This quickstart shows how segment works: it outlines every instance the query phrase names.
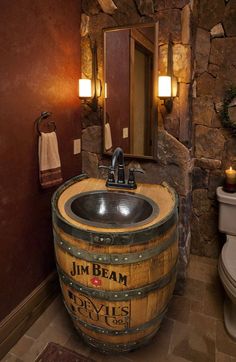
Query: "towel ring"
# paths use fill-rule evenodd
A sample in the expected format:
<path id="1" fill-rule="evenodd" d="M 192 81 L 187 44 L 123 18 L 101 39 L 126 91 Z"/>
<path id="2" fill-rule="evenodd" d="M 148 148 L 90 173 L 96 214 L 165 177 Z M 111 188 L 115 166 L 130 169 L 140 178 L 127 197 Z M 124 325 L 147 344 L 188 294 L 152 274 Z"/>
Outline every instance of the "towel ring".
<path id="1" fill-rule="evenodd" d="M 40 127 L 41 122 L 46 119 L 53 113 L 45 111 L 41 113 L 40 117 L 38 117 L 35 121 L 37 129 L 38 134 L 40 135 L 41 134 Z M 51 125 L 53 126 L 53 131 L 56 131 L 56 125 L 54 121 L 49 121 L 47 124 L 49 129 L 50 124 Z"/>

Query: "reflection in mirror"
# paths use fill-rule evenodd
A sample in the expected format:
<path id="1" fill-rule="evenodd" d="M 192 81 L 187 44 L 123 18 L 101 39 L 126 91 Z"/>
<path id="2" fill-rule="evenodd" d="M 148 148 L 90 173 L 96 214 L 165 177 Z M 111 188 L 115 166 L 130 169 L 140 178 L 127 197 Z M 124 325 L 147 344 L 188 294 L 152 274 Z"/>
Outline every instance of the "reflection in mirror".
<path id="1" fill-rule="evenodd" d="M 157 54 L 157 31 L 158 23 L 152 24 L 143 24 L 133 27 L 105 29 L 104 34 L 104 77 L 105 85 L 104 114 L 104 149 L 105 153 L 111 153 L 117 146 L 121 147 L 126 155 L 151 158 L 153 157 L 154 140 L 156 133 L 155 127 L 156 107 Z"/>

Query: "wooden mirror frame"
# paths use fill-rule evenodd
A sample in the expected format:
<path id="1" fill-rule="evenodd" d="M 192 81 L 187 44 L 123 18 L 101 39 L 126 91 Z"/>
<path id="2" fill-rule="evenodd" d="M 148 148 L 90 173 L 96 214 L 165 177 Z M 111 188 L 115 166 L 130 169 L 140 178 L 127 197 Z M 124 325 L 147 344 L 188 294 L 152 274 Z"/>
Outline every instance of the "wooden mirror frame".
<path id="1" fill-rule="evenodd" d="M 153 84 L 151 118 L 151 128 L 150 132 L 152 135 L 152 142 L 151 149 L 152 151 L 150 155 L 143 155 L 139 154 L 125 153 L 125 157 L 136 159 L 144 159 L 156 161 L 156 153 L 157 133 L 158 113 L 158 109 L 157 105 L 158 101 L 157 94 L 158 65 L 158 39 L 159 21 L 155 22 L 136 24 L 128 26 L 115 27 L 105 28 L 103 29 L 104 49 L 103 60 L 104 58 L 103 66 L 104 78 L 103 90 L 105 90 L 106 70 L 106 42 L 105 35 L 106 37 L 106 32 L 110 31 L 110 32 L 119 30 L 123 30 L 128 29 L 133 30 L 136 28 L 149 27 L 154 26 L 155 30 L 155 46 L 153 62 Z M 106 151 L 105 148 L 105 135 L 104 137 L 106 118 L 105 120 L 106 111 L 106 107 L 105 94 L 104 92 L 103 115 L 104 113 L 103 120 L 103 156 L 111 156 L 113 151 Z M 132 122 L 132 119 L 129 120 Z"/>

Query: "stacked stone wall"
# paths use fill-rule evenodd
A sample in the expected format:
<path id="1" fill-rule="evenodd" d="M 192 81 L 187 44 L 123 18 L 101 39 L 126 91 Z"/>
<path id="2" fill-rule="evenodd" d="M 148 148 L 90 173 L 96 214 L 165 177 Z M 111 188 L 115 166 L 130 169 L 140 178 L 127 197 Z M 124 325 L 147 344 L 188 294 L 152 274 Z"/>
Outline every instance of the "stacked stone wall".
<path id="1" fill-rule="evenodd" d="M 228 1 L 220 0 L 200 0 L 195 4 L 194 17 L 196 22 L 195 47 L 194 87 L 192 109 L 194 157 L 194 166 L 192 176 L 192 186 L 191 253 L 212 257 L 218 257 L 221 246 L 222 237 L 218 232 L 218 204 L 216 198 L 216 188 L 224 182 L 224 170 L 231 165 L 236 167 L 236 139 L 229 131 L 222 127 L 220 116 L 220 112 L 225 93 L 232 85 L 236 86 L 236 2 L 232 0 Z"/>

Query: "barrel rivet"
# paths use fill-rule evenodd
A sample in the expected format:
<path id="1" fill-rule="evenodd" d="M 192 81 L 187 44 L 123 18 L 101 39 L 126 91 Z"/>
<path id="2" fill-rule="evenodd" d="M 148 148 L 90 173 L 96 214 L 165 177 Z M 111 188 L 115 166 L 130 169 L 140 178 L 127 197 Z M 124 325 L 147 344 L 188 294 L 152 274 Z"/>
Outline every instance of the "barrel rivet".
<path id="1" fill-rule="evenodd" d="M 103 241 L 105 239 L 102 237 L 101 236 L 100 241 Z"/>
<path id="2" fill-rule="evenodd" d="M 136 328 L 136 331 L 139 331 L 139 328 Z"/>
<path id="3" fill-rule="evenodd" d="M 81 255 L 81 252 L 76 253 L 79 255 Z"/>
<path id="4" fill-rule="evenodd" d="M 119 296 L 116 294 L 113 296 L 116 298 Z"/>
<path id="5" fill-rule="evenodd" d="M 129 259 L 126 257 L 123 259 L 126 261 Z"/>
<path id="6" fill-rule="evenodd" d="M 129 332 L 125 331 L 125 335 L 126 334 Z"/>
<path id="7" fill-rule="evenodd" d="M 100 332 L 104 333 L 106 331 L 103 330 Z"/>
<path id="8" fill-rule="evenodd" d="M 102 261 L 102 258 L 100 257 L 97 259 L 100 261 Z"/>
<path id="9" fill-rule="evenodd" d="M 138 295 L 141 295 L 141 292 L 139 290 Z"/>
<path id="10" fill-rule="evenodd" d="M 64 242 L 60 241 L 60 244 L 63 245 L 63 243 Z"/>
<path id="11" fill-rule="evenodd" d="M 68 250 L 71 250 L 71 247 L 68 247 Z"/>
<path id="12" fill-rule="evenodd" d="M 115 261 L 118 261 L 120 259 L 116 258 L 115 257 Z"/>
<path id="13" fill-rule="evenodd" d="M 139 258 L 142 258 L 143 257 L 141 253 L 139 256 Z"/>
<path id="14" fill-rule="evenodd" d="M 72 282 L 68 283 L 70 284 L 71 287 L 73 283 Z"/>
<path id="15" fill-rule="evenodd" d="M 118 332 L 116 330 L 115 334 L 118 335 Z"/>
<path id="16" fill-rule="evenodd" d="M 82 291 L 82 288 L 79 288 L 80 291 Z"/>
<path id="17" fill-rule="evenodd" d="M 125 297 L 128 297 L 128 294 L 125 294 Z"/>

